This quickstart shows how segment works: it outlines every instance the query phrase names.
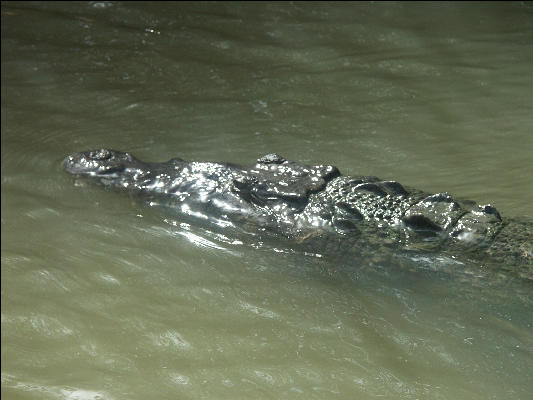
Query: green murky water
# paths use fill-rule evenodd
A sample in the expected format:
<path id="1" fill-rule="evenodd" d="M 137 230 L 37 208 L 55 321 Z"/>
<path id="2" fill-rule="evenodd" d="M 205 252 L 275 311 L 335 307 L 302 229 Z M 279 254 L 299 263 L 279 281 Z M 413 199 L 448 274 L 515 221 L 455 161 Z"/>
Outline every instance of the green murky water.
<path id="1" fill-rule="evenodd" d="M 277 152 L 300 162 L 336 164 L 344 174 L 377 175 L 432 192 L 448 191 L 455 195 L 495 205 L 503 215 L 533 217 L 531 156 L 533 148 L 533 10 L 532 4 L 277 3 L 34 3 L 2 2 L 2 200 L 1 205 L 2 399 L 332 399 L 529 399 L 533 390 L 533 289 L 530 283 L 449 277 L 430 270 L 451 260 L 436 257 L 415 261 L 428 266 L 415 274 L 367 260 L 337 261 L 333 255 L 318 258 L 287 252 L 287 242 L 276 247 L 236 242 L 132 204 L 132 199 L 89 187 L 76 187 L 59 165 L 65 154 L 100 147 L 131 151 L 143 160 L 162 161 L 178 156 L 187 159 L 250 163 L 263 154 Z"/>

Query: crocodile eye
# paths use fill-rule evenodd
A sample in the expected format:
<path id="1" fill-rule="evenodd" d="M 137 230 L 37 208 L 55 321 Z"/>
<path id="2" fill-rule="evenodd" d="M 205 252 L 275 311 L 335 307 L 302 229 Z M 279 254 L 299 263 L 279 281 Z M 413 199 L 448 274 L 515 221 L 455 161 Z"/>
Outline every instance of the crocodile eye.
<path id="1" fill-rule="evenodd" d="M 121 159 L 128 162 L 132 162 L 133 160 L 133 158 L 130 153 L 129 153 L 126 152 L 122 154 Z"/>
<path id="2" fill-rule="evenodd" d="M 92 151 L 88 154 L 91 159 L 96 160 L 106 160 L 110 158 L 111 158 L 112 154 L 109 150 L 103 149 L 100 150 Z"/>

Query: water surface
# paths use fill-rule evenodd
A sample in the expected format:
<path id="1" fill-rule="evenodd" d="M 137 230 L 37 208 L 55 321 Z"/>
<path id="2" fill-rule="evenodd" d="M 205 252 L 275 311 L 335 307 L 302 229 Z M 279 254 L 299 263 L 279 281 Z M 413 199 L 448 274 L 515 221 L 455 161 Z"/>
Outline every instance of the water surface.
<path id="1" fill-rule="evenodd" d="M 316 257 L 291 251 L 290 243 L 262 243 L 225 236 L 152 211 L 132 199 L 89 186 L 79 188 L 61 169 L 60 162 L 68 153 L 102 147 L 130 151 L 142 159 L 161 162 L 173 157 L 249 164 L 266 153 L 277 152 L 300 162 L 336 164 L 343 173 L 374 175 L 433 192 L 443 192 L 495 205 L 504 216 L 533 216 L 531 155 L 533 148 L 533 9 L 529 3 L 464 4 L 460 3 L 275 3 L 48 3 L 2 2 L 2 238 L 2 397 L 14 399 L 336 398 L 349 399 L 529 399 L 533 390 L 533 301 L 531 284 L 508 278 L 477 277 L 475 272 L 454 276 L 441 271 L 458 267 L 451 258 L 435 256 L 414 260 L 397 255 L 388 264 L 373 258 L 339 259 L 334 253 Z M 466 271 L 480 271 L 481 265 L 464 265 Z"/>

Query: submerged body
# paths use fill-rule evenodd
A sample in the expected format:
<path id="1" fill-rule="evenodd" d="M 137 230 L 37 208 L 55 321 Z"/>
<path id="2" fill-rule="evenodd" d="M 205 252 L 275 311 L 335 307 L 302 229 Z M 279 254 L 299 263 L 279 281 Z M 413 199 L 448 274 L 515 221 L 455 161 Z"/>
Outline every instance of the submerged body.
<path id="1" fill-rule="evenodd" d="M 284 236 L 296 242 L 327 249 L 329 242 L 335 243 L 331 248 L 348 250 L 355 246 L 378 244 L 397 248 L 430 251 L 445 251 L 451 254 L 471 256 L 496 261 L 503 269 L 512 270 L 526 279 L 533 279 L 533 222 L 503 219 L 495 207 L 454 199 L 447 193 L 430 194 L 403 186 L 396 181 L 384 181 L 372 176 L 342 176 L 336 167 L 327 165 L 309 166 L 286 160 L 279 155 L 270 154 L 258 159 L 254 166 L 244 167 L 230 164 L 206 162 L 189 162 L 176 158 L 163 163 L 142 162 L 126 152 L 102 149 L 69 155 L 62 163 L 66 171 L 77 176 L 88 178 L 106 187 L 121 189 L 145 196 L 148 201 L 170 207 L 179 214 L 211 220 L 220 225 L 232 224 L 254 230 Z"/>

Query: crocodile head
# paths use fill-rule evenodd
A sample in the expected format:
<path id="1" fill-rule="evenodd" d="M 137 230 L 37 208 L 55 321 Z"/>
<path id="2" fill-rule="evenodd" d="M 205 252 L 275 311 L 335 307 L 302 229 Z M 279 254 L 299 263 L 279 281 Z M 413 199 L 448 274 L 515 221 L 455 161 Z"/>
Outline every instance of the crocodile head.
<path id="1" fill-rule="evenodd" d="M 131 153 L 105 149 L 99 149 L 76 153 L 68 156 L 64 159 L 62 164 L 65 171 L 77 177 L 87 178 L 105 186 L 128 188 L 134 183 L 138 182 L 144 178 L 150 171 L 149 164 L 141 162 L 130 154 Z"/>
<path id="2" fill-rule="evenodd" d="M 92 150 L 73 154 L 66 157 L 63 161 L 63 166 L 66 171 L 74 175 L 79 175 L 97 177 L 105 176 L 110 177 L 116 176 L 134 163 L 136 160 L 130 153 L 104 149 Z"/>

